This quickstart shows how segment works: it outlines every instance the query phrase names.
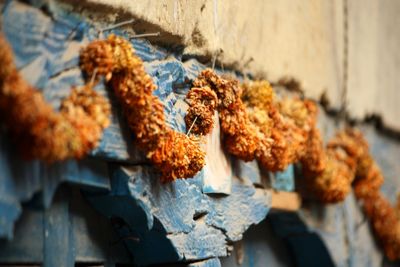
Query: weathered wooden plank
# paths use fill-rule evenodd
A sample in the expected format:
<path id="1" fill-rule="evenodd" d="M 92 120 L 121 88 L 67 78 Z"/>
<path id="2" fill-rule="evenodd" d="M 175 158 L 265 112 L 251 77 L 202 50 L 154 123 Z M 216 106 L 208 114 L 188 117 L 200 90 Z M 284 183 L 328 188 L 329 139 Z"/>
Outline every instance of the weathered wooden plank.
<path id="1" fill-rule="evenodd" d="M 272 200 L 271 205 L 271 209 L 277 210 L 288 211 L 297 211 L 300 209 L 301 205 L 301 198 L 299 194 L 292 192 L 287 192 L 281 191 L 283 192 L 275 191 L 271 191 L 271 198 Z"/>
<path id="2" fill-rule="evenodd" d="M 275 189 L 279 191 L 286 191 L 291 192 L 289 191 L 294 191 L 295 187 L 294 172 L 294 168 L 293 164 L 292 164 L 287 167 L 287 169 L 281 172 L 271 173 L 271 186 Z"/>
<path id="3" fill-rule="evenodd" d="M 221 264 L 218 258 L 213 258 L 199 262 L 188 264 L 187 267 L 221 267 Z"/>
<path id="4" fill-rule="evenodd" d="M 130 260 L 125 249 L 112 229 L 110 222 L 91 208 L 81 195 L 78 188 L 64 187 L 57 192 L 55 200 L 49 208 L 45 210 L 35 208 L 31 205 L 25 206 L 23 213 L 15 226 L 15 231 L 13 240 L 0 240 L 0 264 L 16 264 L 17 267 L 21 264 L 44 266 L 74 266 L 74 263 L 79 263 L 85 266 L 92 264 L 104 266 L 115 266 L 116 263 L 123 264 L 129 263 Z"/>
<path id="5" fill-rule="evenodd" d="M 219 122 L 218 114 L 215 110 L 214 119 L 214 127 L 211 133 L 205 137 L 205 146 L 204 150 L 206 154 L 206 159 L 205 157 L 206 164 L 203 169 L 204 173 L 203 180 L 203 185 L 202 189 L 203 193 L 211 193 L 230 194 L 232 185 L 232 177 L 233 173 L 230 158 L 224 150 L 223 146 L 221 142 L 220 123 Z"/>
<path id="6" fill-rule="evenodd" d="M 75 262 L 73 236 L 69 212 L 69 197 L 67 191 L 62 191 L 57 197 L 50 208 L 44 211 L 43 230 L 43 236 L 44 240 L 43 249 L 43 267 L 50 267 L 54 266 L 65 267 L 73 267 Z"/>
<path id="7" fill-rule="evenodd" d="M 23 211 L 19 221 L 16 224 L 12 240 L 0 240 L 0 262 L 5 264 L 10 263 L 39 263 L 43 262 L 43 245 L 44 241 L 43 220 L 43 212 L 36 210 L 28 210 Z"/>
<path id="8" fill-rule="evenodd" d="M 1 172 L 0 177 L 0 237 L 6 237 L 11 240 L 13 233 L 13 225 L 21 213 L 21 203 L 29 201 L 36 195 L 35 202 L 35 206 L 49 207 L 53 198 L 55 192 L 60 184 L 66 182 L 74 184 L 78 184 L 83 187 L 90 188 L 97 191 L 106 191 L 110 188 L 108 176 L 108 168 L 106 163 L 89 159 L 79 162 L 73 160 L 65 162 L 49 165 L 35 161 L 24 161 L 13 151 L 13 147 L 4 135 L 0 135 L 0 168 Z"/>

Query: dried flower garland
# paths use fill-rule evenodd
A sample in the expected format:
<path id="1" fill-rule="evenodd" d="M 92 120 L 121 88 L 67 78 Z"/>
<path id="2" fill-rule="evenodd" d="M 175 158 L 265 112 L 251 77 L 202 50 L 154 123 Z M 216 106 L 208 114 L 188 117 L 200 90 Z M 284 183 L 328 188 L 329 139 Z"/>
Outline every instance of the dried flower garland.
<path id="1" fill-rule="evenodd" d="M 51 106 L 46 102 L 41 93 L 27 83 L 21 76 L 15 66 L 13 59 L 13 51 L 2 34 L 0 40 L 0 61 L 2 65 L 0 72 L 0 116 L 6 127 L 15 139 L 20 150 L 26 158 L 36 158 L 50 162 L 64 160 L 70 158 L 82 158 L 92 149 L 96 147 L 101 137 L 103 129 L 109 125 L 110 106 L 106 99 L 96 93 L 93 89 L 93 84 L 89 83 L 83 87 L 73 89 L 71 95 L 62 101 L 60 112 L 55 112 Z"/>
<path id="2" fill-rule="evenodd" d="M 400 259 L 400 222 L 395 210 L 391 205 L 379 192 L 375 192 L 375 194 L 371 194 L 368 198 L 363 199 L 363 203 L 364 211 L 369 220 L 376 237 L 383 248 L 386 256 L 391 260 L 396 260 Z"/>
<path id="3" fill-rule="evenodd" d="M 267 170 L 276 171 L 285 169 L 289 164 L 297 162 L 301 163 L 305 184 L 306 192 L 324 203 L 334 203 L 344 200 L 353 186 L 357 198 L 362 201 L 365 213 L 369 219 L 378 239 L 382 245 L 386 255 L 392 260 L 400 258 L 400 219 L 394 207 L 379 193 L 379 189 L 383 182 L 383 178 L 379 169 L 368 152 L 368 144 L 359 131 L 351 129 L 339 132 L 330 140 L 325 148 L 319 131 L 316 126 L 318 108 L 314 102 L 297 98 L 276 100 L 272 89 L 268 82 L 264 81 L 251 82 L 243 85 L 243 89 L 233 80 L 222 78 L 208 69 L 199 75 L 187 97 L 191 105 L 186 120 L 187 125 L 194 124 L 196 133 L 201 135 L 209 132 L 212 124 L 206 122 L 216 108 L 219 112 L 222 129 L 225 135 L 225 144 L 228 151 L 239 158 L 245 160 L 257 159 Z M 210 89 L 216 93 L 218 106 L 215 105 L 215 96 L 211 94 Z M 200 119 L 198 123 L 195 118 Z"/>
<path id="4" fill-rule="evenodd" d="M 358 152 L 357 163 L 355 178 L 353 185 L 355 194 L 362 204 L 366 215 L 367 216 L 374 231 L 375 235 L 382 246 L 387 257 L 391 260 L 395 260 L 400 259 L 400 218 L 396 208 L 391 205 L 382 195 L 379 190 L 384 180 L 381 172 L 379 168 L 372 158 L 368 151 L 368 144 L 360 132 L 351 131 L 351 136 L 355 139 L 354 141 L 357 145 L 352 149 Z"/>
<path id="5" fill-rule="evenodd" d="M 322 142 L 317 143 L 318 151 L 313 157 L 313 153 L 309 153 L 308 158 L 318 158 L 316 157 L 326 158 L 326 168 L 310 168 L 311 165 L 303 164 L 303 174 L 305 178 L 306 185 L 316 198 L 325 203 L 335 203 L 344 200 L 347 195 L 350 191 L 354 180 L 357 176 L 364 177 L 371 177 L 368 180 L 364 179 L 356 184 L 355 191 L 361 194 L 365 191 L 365 185 L 371 186 L 374 185 L 374 189 L 378 189 L 383 180 L 376 176 L 370 175 L 377 173 L 377 168 L 375 163 L 373 167 L 374 172 L 370 172 L 370 164 L 372 164 L 372 159 L 368 153 L 368 146 L 361 133 L 354 129 L 347 129 L 337 133 L 335 137 L 328 143 L 325 151 L 321 150 Z M 370 179 L 374 179 L 372 184 L 369 181 Z M 375 178 L 379 178 L 377 181 Z"/>
<path id="6" fill-rule="evenodd" d="M 350 190 L 353 182 L 357 198 L 362 200 L 365 212 L 368 217 L 378 238 L 382 244 L 386 254 L 392 260 L 400 257 L 400 223 L 395 210 L 380 194 L 378 190 L 383 181 L 379 170 L 368 153 L 368 146 L 359 132 L 352 130 L 340 132 L 323 148 L 321 135 L 316 127 L 317 107 L 313 102 L 296 98 L 275 101 L 272 89 L 267 82 L 255 82 L 242 88 L 236 80 L 220 77 L 208 68 L 199 74 L 186 98 L 190 106 L 185 120 L 187 125 L 196 135 L 207 135 L 213 127 L 212 115 L 218 110 L 228 152 L 244 160 L 258 159 L 263 166 L 272 171 L 283 170 L 289 163 L 301 162 L 306 183 L 310 192 L 321 201 L 327 203 L 342 201 Z M 190 169 L 192 175 L 201 167 L 204 154 L 198 153 L 187 161 L 181 160 L 168 162 L 168 158 L 181 159 L 186 147 L 197 148 L 194 139 L 187 143 L 185 138 L 178 138 L 179 134 L 165 128 L 161 104 L 150 94 L 154 88 L 149 77 L 145 73 L 141 64 L 125 50 L 113 47 L 117 46 L 133 49 L 126 45 L 117 45 L 121 40 L 110 39 L 109 47 L 103 43 L 97 43 L 98 47 L 91 52 L 99 56 L 82 55 L 83 68 L 89 73 L 93 72 L 97 65 L 92 66 L 93 58 L 102 58 L 96 63 L 102 67 L 100 73 L 110 80 L 116 93 L 123 101 L 129 124 L 138 137 L 138 144 L 148 152 L 148 156 L 163 172 L 166 181 L 187 175 Z M 147 123 L 142 124 L 137 122 L 138 117 Z M 113 62 L 118 54 L 120 58 L 118 63 Z M 187 168 L 189 162 L 195 163 Z M 150 111 L 154 104 L 154 112 Z M 124 64 L 130 65 L 125 69 Z M 114 69 L 113 64 L 119 66 Z M 131 118 L 129 114 L 136 114 Z"/>
<path id="7" fill-rule="evenodd" d="M 272 88 L 268 82 L 264 81 L 251 82 L 242 86 L 235 79 L 222 78 L 208 68 L 199 74 L 187 96 L 190 106 L 188 113 L 185 118 L 187 127 L 193 128 L 196 134 L 204 135 L 209 132 L 212 127 L 212 115 L 215 109 L 218 110 L 226 148 L 229 153 L 245 161 L 256 159 L 269 171 L 282 171 L 290 164 L 302 159 L 309 134 L 315 125 L 317 111 L 314 103 L 310 101 L 297 99 L 285 99 L 279 102 L 275 101 Z M 211 96 L 211 92 L 215 92 L 217 97 L 218 105 L 207 103 L 211 101 L 200 100 L 207 97 L 215 104 L 215 96 Z"/>
<path id="8" fill-rule="evenodd" d="M 324 149 L 320 132 L 316 127 L 317 107 L 313 102 L 296 98 L 276 101 L 271 87 L 266 81 L 252 82 L 242 88 L 236 80 L 220 77 L 208 69 L 199 74 L 186 98 L 190 105 L 185 121 L 195 135 L 206 135 L 212 130 L 214 110 L 218 110 L 225 139 L 225 146 L 230 153 L 246 161 L 256 159 L 267 169 L 273 171 L 283 170 L 291 163 L 300 161 L 308 190 L 323 203 L 333 203 L 343 200 L 353 186 L 356 197 L 360 201 L 376 235 L 389 259 L 400 259 L 400 221 L 396 209 L 378 192 L 384 177 L 368 151 L 368 144 L 360 132 L 348 129 L 337 134 Z M 110 106 L 106 99 L 93 90 L 94 83 L 89 83 L 80 88 L 74 88 L 69 96 L 62 101 L 59 113 L 55 112 L 39 92 L 23 79 L 14 65 L 12 50 L 4 38 L 0 35 L 0 60 L 4 66 L 0 69 L 0 116 L 6 127 L 18 141 L 18 145 L 26 157 L 43 159 L 50 162 L 70 158 L 81 158 L 96 146 L 102 135 L 102 130 L 109 125 Z M 98 40 L 91 43 L 81 52 L 81 68 L 90 76 L 94 76 L 96 82 L 102 75 L 109 82 L 122 104 L 130 127 L 136 135 L 138 146 L 147 153 L 148 157 L 162 173 L 162 181 L 166 182 L 181 178 L 193 177 L 204 165 L 204 152 L 199 149 L 199 139 L 192 135 L 188 136 L 174 131 L 166 125 L 162 103 L 152 93 L 156 88 L 150 76 L 145 72 L 142 61 L 137 57 L 131 44 L 120 37 L 111 34 L 106 40 Z"/>
<path id="9" fill-rule="evenodd" d="M 262 129 L 270 129 L 270 139 L 272 140 L 269 153 L 258 153 L 257 159 L 267 170 L 274 171 L 280 171 L 285 169 L 290 163 L 301 162 L 303 171 L 308 189 L 316 198 L 324 202 L 335 202 L 343 200 L 351 188 L 351 184 L 355 170 L 349 167 L 349 161 L 354 156 L 350 150 L 351 146 L 348 139 L 344 139 L 345 136 L 340 134 L 328 145 L 328 149 L 325 151 L 320 133 L 316 126 L 316 122 L 318 113 L 318 108 L 314 102 L 297 98 L 284 98 L 275 102 L 272 96 L 272 89 L 267 82 L 262 82 L 255 83 L 253 82 L 246 86 L 248 92 L 244 94 L 244 99 L 250 114 L 257 114 L 261 113 L 271 121 L 265 126 L 254 120 L 252 121 Z M 268 132 L 264 132 L 264 137 L 268 136 Z"/>
<path id="10" fill-rule="evenodd" d="M 380 187 L 383 183 L 383 177 L 379 168 L 370 155 L 368 149 L 368 144 L 361 132 L 354 129 L 347 129 L 338 133 L 328 144 L 326 150 L 327 164 L 325 168 L 318 171 L 308 170 L 305 171 L 306 184 L 311 193 L 321 201 L 325 203 L 335 203 L 344 200 L 353 185 L 356 198 L 361 201 L 365 213 L 368 218 L 378 240 L 381 244 L 386 255 L 391 260 L 395 260 L 400 259 L 400 218 L 396 210 L 382 195 L 379 191 Z"/>
<path id="11" fill-rule="evenodd" d="M 142 60 L 136 55 L 131 43 L 120 37 L 111 34 L 107 39 L 91 42 L 81 53 L 81 67 L 89 75 L 104 76 L 110 84 L 121 103 L 130 128 L 135 134 L 137 144 L 162 174 L 161 180 L 165 182 L 172 181 L 178 178 L 191 178 L 205 165 L 205 154 L 200 148 L 198 138 L 174 131 L 166 125 L 163 109 L 163 105 L 157 97 L 151 94 L 156 88 L 150 76 L 145 72 Z M 207 101 L 213 95 L 204 95 L 200 101 Z M 204 124 L 210 123 L 206 120 L 199 120 Z"/>
<path id="12" fill-rule="evenodd" d="M 293 99 L 285 98 L 275 103 L 276 107 L 272 109 L 270 113 L 273 120 L 273 127 L 271 136 L 274 141 L 272 144 L 270 157 L 263 161 L 262 161 L 268 170 L 275 171 L 281 171 L 287 168 L 288 165 L 298 161 L 303 157 L 305 151 L 305 147 L 308 139 L 310 131 L 315 123 L 314 115 L 312 112 L 314 108 L 314 103 L 296 98 Z"/>

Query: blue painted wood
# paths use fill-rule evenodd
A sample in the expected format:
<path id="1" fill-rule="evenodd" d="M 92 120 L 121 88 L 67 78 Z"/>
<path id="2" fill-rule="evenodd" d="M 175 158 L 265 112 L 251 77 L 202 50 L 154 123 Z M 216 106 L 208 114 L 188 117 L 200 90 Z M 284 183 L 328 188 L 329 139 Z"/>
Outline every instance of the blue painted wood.
<path id="1" fill-rule="evenodd" d="M 236 176 L 242 179 L 245 179 L 256 185 L 263 185 L 262 176 L 261 172 L 258 166 L 258 164 L 256 160 L 250 162 L 246 162 L 239 160 L 235 160 L 234 165 L 234 169 Z"/>
<path id="2" fill-rule="evenodd" d="M 130 259 L 122 243 L 112 229 L 110 222 L 105 218 L 93 210 L 82 197 L 78 188 L 64 187 L 56 193 L 55 200 L 47 210 L 35 209 L 30 206 L 25 207 L 20 219 L 15 226 L 15 234 L 13 240 L 0 240 L 0 264 L 30 264 L 34 263 L 44 266 L 74 266 L 75 263 L 90 263 L 107 266 L 115 266 L 116 263 L 125 264 L 129 263 Z"/>
<path id="3" fill-rule="evenodd" d="M 87 194 L 88 199 L 97 209 L 108 217 L 114 219 L 118 218 L 123 226 L 118 228 L 129 250 L 133 254 L 135 262 L 140 265 L 144 265 L 177 261 L 196 260 L 227 255 L 228 241 L 235 241 L 241 239 L 243 233 L 250 225 L 260 222 L 267 214 L 270 200 L 263 190 L 254 188 L 251 183 L 246 183 L 238 179 L 234 179 L 231 196 L 211 197 L 201 192 L 201 177 L 185 180 L 178 180 L 170 184 L 164 185 L 159 184 L 157 176 L 149 167 L 123 167 L 115 166 L 112 177 L 111 185 L 112 191 L 107 194 Z M 154 251 L 158 251 L 155 258 Z M 160 247 L 161 251 L 154 247 Z"/>
<path id="4" fill-rule="evenodd" d="M 13 233 L 13 240 L 0 239 L 0 261 L 2 264 L 13 263 L 38 263 L 43 261 L 43 222 L 43 212 L 36 210 L 29 209 L 24 211 L 21 215 L 19 220 L 15 225 L 15 229 Z"/>
<path id="5" fill-rule="evenodd" d="M 221 264 L 219 259 L 217 258 L 214 258 L 203 261 L 194 263 L 187 265 L 187 267 L 221 267 Z"/>
<path id="6" fill-rule="evenodd" d="M 289 192 L 294 191 L 295 187 L 294 171 L 294 167 L 291 163 L 284 171 L 280 172 L 276 172 L 271 175 L 271 184 L 273 188 L 279 191 L 285 191 Z"/>
<path id="7" fill-rule="evenodd" d="M 56 199 L 51 207 L 44 211 L 43 230 L 44 241 L 43 248 L 43 267 L 50 267 L 54 266 L 65 267 L 73 267 L 75 262 L 74 253 L 73 235 L 68 207 L 68 197 L 64 190 L 60 196 L 59 194 L 60 199 Z"/>
<path id="8" fill-rule="evenodd" d="M 235 246 L 235 249 L 229 257 L 220 259 L 222 267 L 263 267 L 267 266 L 280 267 L 287 267 L 292 266 L 290 256 L 282 239 L 278 238 L 271 228 L 268 217 L 258 225 L 251 226 L 249 230 L 244 233 L 243 240 Z M 241 257 L 242 263 L 240 264 L 237 259 Z"/>
<path id="9" fill-rule="evenodd" d="M 13 237 L 13 225 L 21 213 L 21 203 L 29 201 L 36 195 L 36 206 L 49 207 L 55 192 L 60 184 L 65 183 L 77 184 L 85 188 L 90 188 L 97 191 L 106 191 L 110 188 L 108 176 L 108 167 L 106 163 L 89 159 L 79 162 L 73 160 L 50 165 L 36 161 L 25 161 L 19 158 L 12 145 L 4 135 L 0 135 L 0 163 L 1 167 L 0 182 L 0 223 L 0 238 L 4 237 L 10 239 Z"/>
<path id="10" fill-rule="evenodd" d="M 13 227 L 14 223 L 19 216 L 21 212 L 21 207 L 18 199 L 14 193 L 15 184 L 12 178 L 12 174 L 10 169 L 8 165 L 8 155 L 5 149 L 6 145 L 3 139 L 0 138 L 0 170 L 2 170 L 0 177 L 0 237 L 4 237 L 8 239 L 12 238 Z"/>

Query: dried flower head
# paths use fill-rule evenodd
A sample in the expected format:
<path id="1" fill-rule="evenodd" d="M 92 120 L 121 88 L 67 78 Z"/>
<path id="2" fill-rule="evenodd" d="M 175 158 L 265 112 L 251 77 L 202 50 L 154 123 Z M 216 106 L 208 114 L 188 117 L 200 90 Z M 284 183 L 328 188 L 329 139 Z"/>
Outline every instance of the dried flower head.
<path id="1" fill-rule="evenodd" d="M 247 83 L 243 83 L 243 94 L 242 98 L 246 105 L 250 107 L 256 107 L 267 112 L 270 108 L 273 103 L 275 96 L 274 92 L 269 82 L 262 80 L 264 81 L 254 81 Z"/>
<path id="2" fill-rule="evenodd" d="M 375 162 L 373 162 L 373 163 L 368 169 L 368 171 L 365 176 L 359 176 L 357 175 L 353 185 L 355 194 L 358 199 L 364 199 L 368 198 L 372 195 L 379 191 L 384 181 L 384 179 L 379 168 Z"/>
<path id="3" fill-rule="evenodd" d="M 107 79 L 110 79 L 113 71 L 114 65 L 114 60 L 113 56 L 112 47 L 106 41 L 102 40 L 98 40 L 90 43 L 80 54 L 80 65 L 82 70 L 91 77 L 94 73 L 96 69 L 96 75 L 100 76 L 102 75 L 107 77 Z"/>
<path id="4" fill-rule="evenodd" d="M 323 172 L 326 167 L 327 161 L 327 155 L 326 155 L 321 135 L 319 130 L 315 126 L 310 130 L 304 153 L 300 160 L 304 176 L 311 177 L 309 176 L 314 176 L 314 177 L 319 175 Z"/>
<path id="5" fill-rule="evenodd" d="M 105 76 L 107 81 L 111 79 L 113 73 L 117 73 L 129 70 L 140 69 L 143 67 L 142 61 L 134 55 L 134 50 L 130 42 L 111 33 L 105 40 L 95 40 L 82 50 L 80 54 L 80 60 L 81 68 L 90 78 L 96 71 L 96 77 Z"/>
<path id="6" fill-rule="evenodd" d="M 161 182 L 169 182 L 179 178 L 192 178 L 205 164 L 205 153 L 199 149 L 199 140 L 192 135 L 188 137 L 185 134 L 173 131 L 169 131 L 161 140 L 160 138 L 159 144 L 156 149 L 148 152 L 148 156 L 161 172 Z"/>
<path id="7" fill-rule="evenodd" d="M 98 94 L 93 88 L 92 84 L 87 84 L 81 87 L 73 88 L 69 96 L 62 101 L 61 104 L 60 110 L 69 113 L 72 109 L 80 108 L 93 120 L 103 129 L 109 127 L 110 123 L 111 106 L 108 100 L 103 96 Z"/>
<path id="8" fill-rule="evenodd" d="M 186 96 L 186 100 L 188 101 L 190 106 L 193 106 L 201 104 L 207 107 L 212 111 L 213 111 L 217 108 L 218 100 L 216 93 L 209 87 L 205 86 L 200 88 L 196 87 L 191 88 Z"/>
<path id="9" fill-rule="evenodd" d="M 189 108 L 185 117 L 186 127 L 191 130 L 191 133 L 198 135 L 206 135 L 211 132 L 214 124 L 213 118 L 217 104 L 218 99 L 216 93 L 206 86 L 200 88 L 193 87 L 187 94 L 186 98 L 189 103 Z"/>
<path id="10" fill-rule="evenodd" d="M 209 134 L 212 130 L 214 125 L 214 121 L 213 118 L 214 112 L 210 110 L 207 106 L 200 104 L 198 105 L 190 106 L 185 117 L 186 128 L 192 133 L 198 135 L 205 135 Z"/>

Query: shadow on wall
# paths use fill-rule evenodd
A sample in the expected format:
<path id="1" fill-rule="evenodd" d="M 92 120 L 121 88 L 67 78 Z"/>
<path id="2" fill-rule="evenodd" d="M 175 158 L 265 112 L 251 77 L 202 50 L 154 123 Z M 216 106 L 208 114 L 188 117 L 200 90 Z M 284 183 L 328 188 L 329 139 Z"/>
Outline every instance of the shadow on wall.
<path id="1" fill-rule="evenodd" d="M 251 226 L 245 233 L 242 242 L 243 261 L 241 265 L 236 261 L 238 250 L 241 250 L 240 246 L 236 245 L 235 249 L 230 257 L 226 258 L 220 258 L 221 264 L 222 267 L 244 267 L 242 266 L 261 267 L 269 266 L 282 267 L 291 266 L 290 257 L 283 241 L 275 235 L 272 229 L 269 217 L 259 224 Z"/>
<path id="2" fill-rule="evenodd" d="M 304 223 L 296 213 L 271 213 L 268 218 L 258 225 L 252 227 L 245 233 L 242 245 L 236 246 L 235 250 L 231 256 L 225 259 L 221 259 L 221 265 L 224 267 L 230 267 L 249 266 L 254 267 L 269 266 L 284 267 L 288 266 L 307 267 L 320 266 L 331 267 L 335 266 L 331 257 L 325 245 L 322 240 L 316 233 L 310 232 Z M 242 252 L 242 264 L 240 265 L 237 260 L 238 250 Z"/>

